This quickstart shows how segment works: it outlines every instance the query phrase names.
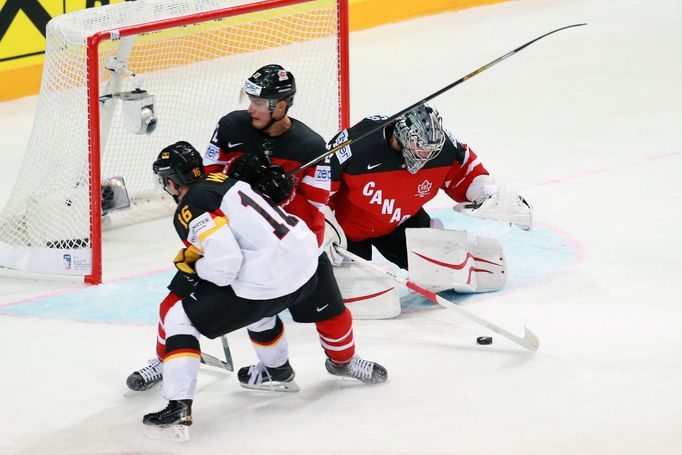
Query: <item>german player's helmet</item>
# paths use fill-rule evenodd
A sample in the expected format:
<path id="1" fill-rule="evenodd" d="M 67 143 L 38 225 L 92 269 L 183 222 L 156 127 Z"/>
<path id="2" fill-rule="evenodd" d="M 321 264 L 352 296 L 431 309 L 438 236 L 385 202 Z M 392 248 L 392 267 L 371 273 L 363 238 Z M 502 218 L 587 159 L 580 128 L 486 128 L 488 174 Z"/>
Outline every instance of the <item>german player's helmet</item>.
<path id="1" fill-rule="evenodd" d="M 445 142 L 445 135 L 442 124 L 442 120 L 436 109 L 426 104 L 422 104 L 398 118 L 394 126 L 394 134 L 401 148 L 407 169 L 410 173 L 414 174 L 419 170 L 430 160 L 436 157 L 441 151 Z"/>
<path id="2" fill-rule="evenodd" d="M 164 148 L 159 154 L 153 165 L 153 171 L 157 176 L 160 184 L 167 192 L 166 185 L 167 179 L 170 178 L 173 182 L 179 186 L 191 185 L 204 175 L 203 160 L 201 154 L 189 143 L 182 140 Z"/>
<path id="3" fill-rule="evenodd" d="M 293 104 L 293 99 L 296 92 L 296 86 L 294 77 L 292 73 L 286 70 L 282 66 L 275 64 L 269 64 L 258 69 L 244 83 L 243 92 L 250 96 L 267 99 L 269 103 L 270 110 L 274 110 L 276 103 L 280 100 L 285 100 L 290 108 Z"/>

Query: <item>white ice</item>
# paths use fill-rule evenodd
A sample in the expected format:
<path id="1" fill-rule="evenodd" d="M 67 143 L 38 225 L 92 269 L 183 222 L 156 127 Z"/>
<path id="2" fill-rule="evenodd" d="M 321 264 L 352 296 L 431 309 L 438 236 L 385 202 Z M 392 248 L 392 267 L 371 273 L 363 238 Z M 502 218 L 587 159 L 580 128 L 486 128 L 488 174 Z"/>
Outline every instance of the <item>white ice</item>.
<path id="1" fill-rule="evenodd" d="M 157 299 L 144 297 L 161 291 L 136 285 L 115 287 L 81 303 L 83 313 L 63 318 L 58 307 L 44 306 L 45 315 L 19 316 L 1 311 L 21 307 L 20 301 L 40 302 L 44 294 L 66 291 L 58 302 L 67 303 L 84 285 L 3 271 L 0 276 L 0 454 L 134 454 L 143 453 L 354 454 L 673 455 L 682 453 L 682 251 L 680 233 L 682 194 L 682 3 L 678 0 L 523 0 L 411 20 L 351 35 L 352 121 L 373 113 L 393 113 L 541 34 L 564 25 L 583 22 L 590 24 L 547 37 L 434 100 L 450 129 L 477 151 L 498 181 L 518 187 L 534 205 L 538 231 L 514 234 L 528 245 L 517 249 L 518 264 L 504 290 L 459 305 L 518 334 L 525 324 L 540 336 L 541 350 L 532 354 L 450 311 L 433 307 L 407 312 L 395 320 L 355 322 L 358 353 L 388 367 L 389 383 L 371 387 L 329 376 L 323 369 L 323 357 L 313 325 L 287 324 L 291 358 L 301 390 L 298 394 L 256 394 L 240 388 L 234 376 L 202 368 L 195 400 L 192 439 L 183 444 L 149 440 L 142 435 L 141 415 L 165 406 L 158 389 L 126 398 L 125 377 L 152 356 L 156 325 L 92 321 L 89 304 L 116 308 L 121 301 L 134 308 L 138 300 L 153 316 Z M 167 268 L 178 244 L 169 219 L 105 233 L 105 280 L 109 283 L 137 283 L 136 277 Z M 0 104 L 1 207 L 17 177 L 37 99 L 28 98 Z M 255 356 L 243 330 L 229 336 L 237 366 L 253 363 Z M 551 232 L 563 243 L 543 251 L 531 248 L 542 232 Z M 476 336 L 494 335 L 492 346 L 476 346 Z M 219 356 L 219 343 L 206 340 L 203 350 Z M 574 255 L 556 271 L 556 259 L 568 251 Z M 531 266 L 536 268 L 536 280 L 519 280 Z M 447 207 L 442 197 L 430 209 Z"/>

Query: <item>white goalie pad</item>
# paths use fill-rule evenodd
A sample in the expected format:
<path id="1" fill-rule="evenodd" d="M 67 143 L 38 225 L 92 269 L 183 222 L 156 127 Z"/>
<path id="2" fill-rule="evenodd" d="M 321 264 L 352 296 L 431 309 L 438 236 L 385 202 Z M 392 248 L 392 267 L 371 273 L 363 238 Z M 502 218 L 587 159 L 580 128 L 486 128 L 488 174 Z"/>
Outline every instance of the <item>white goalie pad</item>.
<path id="1" fill-rule="evenodd" d="M 524 230 L 530 230 L 532 227 L 533 209 L 526 199 L 511 188 L 501 186 L 497 192 L 489 197 L 479 204 L 471 202 L 461 203 L 454 206 L 452 210 L 477 218 L 503 221 L 515 224 Z"/>
<path id="2" fill-rule="evenodd" d="M 457 292 L 468 293 L 495 291 L 503 287 L 506 281 L 506 263 L 502 245 L 497 239 L 480 237 L 466 231 L 432 229 L 428 228 L 407 228 L 406 233 L 409 275 L 410 280 L 422 286 L 438 290 L 453 289 Z"/>
<path id="3" fill-rule="evenodd" d="M 345 303 L 351 312 L 354 319 L 384 319 L 396 317 L 401 313 L 399 292 L 394 281 L 387 277 L 380 276 L 375 272 L 357 263 L 346 261 L 342 265 L 333 267 L 334 274 Z M 398 268 L 393 264 L 376 264 L 393 273 L 398 273 Z"/>

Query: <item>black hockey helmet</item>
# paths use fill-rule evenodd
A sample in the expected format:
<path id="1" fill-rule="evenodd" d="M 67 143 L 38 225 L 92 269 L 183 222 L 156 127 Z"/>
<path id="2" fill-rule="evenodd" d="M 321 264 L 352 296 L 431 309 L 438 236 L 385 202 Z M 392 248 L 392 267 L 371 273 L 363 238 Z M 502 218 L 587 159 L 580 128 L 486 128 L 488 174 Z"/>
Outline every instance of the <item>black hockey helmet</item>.
<path id="1" fill-rule="evenodd" d="M 166 181 L 169 178 L 179 186 L 190 185 L 204 175 L 203 159 L 200 153 L 189 143 L 185 141 L 180 141 L 164 148 L 159 154 L 153 165 L 153 171 L 158 176 L 159 182 L 166 192 Z"/>
<path id="2" fill-rule="evenodd" d="M 274 110 L 277 102 L 281 100 L 285 100 L 290 108 L 293 104 L 293 99 L 296 92 L 296 86 L 294 77 L 292 73 L 286 70 L 282 66 L 275 64 L 270 64 L 262 67 L 257 70 L 244 82 L 243 92 L 250 96 L 267 99 L 270 111 Z"/>

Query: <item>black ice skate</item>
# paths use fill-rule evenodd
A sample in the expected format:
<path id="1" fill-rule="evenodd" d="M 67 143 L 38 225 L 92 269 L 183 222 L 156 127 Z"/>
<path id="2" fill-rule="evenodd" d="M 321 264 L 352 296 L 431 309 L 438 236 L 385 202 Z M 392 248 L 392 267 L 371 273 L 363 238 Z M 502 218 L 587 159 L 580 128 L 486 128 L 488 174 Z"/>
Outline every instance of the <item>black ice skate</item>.
<path id="1" fill-rule="evenodd" d="M 144 434 L 153 439 L 179 441 L 188 441 L 190 438 L 189 427 L 192 423 L 191 408 L 192 400 L 170 400 L 166 408 L 160 411 L 148 414 L 143 417 L 143 424 L 145 424 L 145 429 Z"/>
<path id="2" fill-rule="evenodd" d="M 348 363 L 341 365 L 334 363 L 328 358 L 324 364 L 328 372 L 333 375 L 354 378 L 366 383 L 384 383 L 387 379 L 387 370 L 379 364 L 361 359 L 357 354 Z"/>
<path id="3" fill-rule="evenodd" d="M 256 365 L 241 368 L 238 372 L 238 379 L 241 386 L 247 389 L 286 392 L 296 392 L 300 390 L 294 380 L 295 373 L 288 361 L 280 367 L 266 367 L 261 361 Z"/>
<path id="4" fill-rule="evenodd" d="M 143 418 L 144 425 L 162 426 L 179 425 L 190 426 L 192 423 L 191 408 L 192 404 L 192 400 L 170 400 L 166 408 L 157 412 L 146 414 Z"/>
<path id="5" fill-rule="evenodd" d="M 156 358 L 149 361 L 149 365 L 129 375 L 126 382 L 130 390 L 137 391 L 144 391 L 151 388 L 162 380 L 162 375 L 163 363 L 157 358 Z"/>

